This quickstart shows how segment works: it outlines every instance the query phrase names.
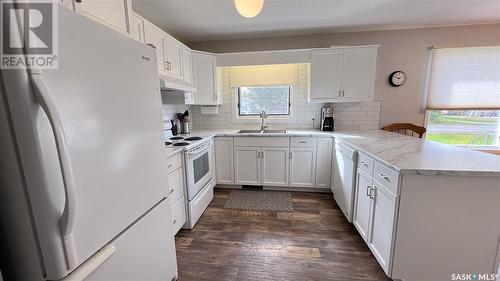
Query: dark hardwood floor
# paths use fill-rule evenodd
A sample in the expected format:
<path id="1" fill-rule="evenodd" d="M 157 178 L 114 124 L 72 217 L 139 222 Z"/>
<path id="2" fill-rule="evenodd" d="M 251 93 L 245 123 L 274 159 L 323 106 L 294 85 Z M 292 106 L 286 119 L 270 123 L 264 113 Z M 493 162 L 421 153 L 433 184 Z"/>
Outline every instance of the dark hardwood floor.
<path id="1" fill-rule="evenodd" d="M 297 192 L 293 192 L 294 212 L 270 212 L 231 210 L 222 208 L 231 190 L 216 189 L 214 199 L 193 230 L 181 230 L 176 237 L 176 241 L 179 275 L 180 281 L 197 280 L 215 280 L 219 281 L 230 280 L 253 280 L 258 281 L 279 280 L 389 280 L 354 227 L 347 221 L 330 194 L 322 194 Z"/>

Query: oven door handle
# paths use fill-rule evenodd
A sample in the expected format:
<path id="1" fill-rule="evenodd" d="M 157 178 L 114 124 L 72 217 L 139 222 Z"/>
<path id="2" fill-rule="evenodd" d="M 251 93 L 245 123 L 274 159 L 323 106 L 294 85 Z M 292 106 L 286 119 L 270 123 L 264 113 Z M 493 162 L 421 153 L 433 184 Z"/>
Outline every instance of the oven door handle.
<path id="1" fill-rule="evenodd" d="M 198 148 L 191 151 L 187 151 L 186 155 L 191 158 L 191 157 L 196 155 L 200 155 L 204 153 L 205 153 L 205 151 L 209 150 L 212 145 L 212 143 L 210 142 L 203 146 L 198 147 Z"/>
<path id="2" fill-rule="evenodd" d="M 197 155 L 201 155 L 203 154 L 210 149 L 211 145 L 212 144 L 207 144 L 206 146 L 193 151 L 189 151 L 185 154 L 187 154 L 187 157 L 192 158 Z"/>

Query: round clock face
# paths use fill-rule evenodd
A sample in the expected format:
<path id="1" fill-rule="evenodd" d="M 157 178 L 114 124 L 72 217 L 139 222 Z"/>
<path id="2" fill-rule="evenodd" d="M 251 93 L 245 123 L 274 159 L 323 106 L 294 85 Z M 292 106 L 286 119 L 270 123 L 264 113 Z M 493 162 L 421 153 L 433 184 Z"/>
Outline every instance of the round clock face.
<path id="1" fill-rule="evenodd" d="M 398 87 L 404 84 L 405 83 L 407 78 L 405 73 L 402 71 L 395 71 L 389 75 L 389 79 L 388 79 L 391 86 Z"/>

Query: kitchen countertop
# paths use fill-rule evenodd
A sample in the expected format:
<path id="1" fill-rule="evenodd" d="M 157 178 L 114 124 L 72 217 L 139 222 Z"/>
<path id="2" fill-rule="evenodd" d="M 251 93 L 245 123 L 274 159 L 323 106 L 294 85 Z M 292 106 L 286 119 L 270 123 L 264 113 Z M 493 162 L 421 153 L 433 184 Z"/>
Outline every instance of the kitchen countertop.
<path id="1" fill-rule="evenodd" d="M 289 130 L 285 133 L 262 134 L 258 133 L 245 134 L 237 133 L 238 130 L 204 130 L 195 132 L 190 135 L 200 134 L 218 136 L 256 136 L 260 137 L 283 136 L 291 137 L 295 136 L 326 137 L 333 137 L 360 151 L 370 155 L 387 166 L 403 174 L 438 175 L 492 176 L 500 176 L 500 156 L 444 144 L 379 130 L 328 132 L 316 130 Z"/>

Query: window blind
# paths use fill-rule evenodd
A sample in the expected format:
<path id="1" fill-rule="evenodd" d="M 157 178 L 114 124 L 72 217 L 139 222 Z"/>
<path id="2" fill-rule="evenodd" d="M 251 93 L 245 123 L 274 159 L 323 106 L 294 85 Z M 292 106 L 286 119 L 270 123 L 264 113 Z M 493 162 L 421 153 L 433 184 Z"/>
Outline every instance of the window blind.
<path id="1" fill-rule="evenodd" d="M 500 109 L 500 46 L 489 46 L 485 47 L 451 48 L 441 48 L 432 50 L 432 56 L 428 89 L 427 96 L 427 109 Z"/>
<path id="2" fill-rule="evenodd" d="M 297 64 L 278 64 L 276 65 L 267 65 L 245 66 L 230 67 L 230 87 L 251 86 L 263 86 L 286 85 L 295 85 L 297 82 Z"/>

